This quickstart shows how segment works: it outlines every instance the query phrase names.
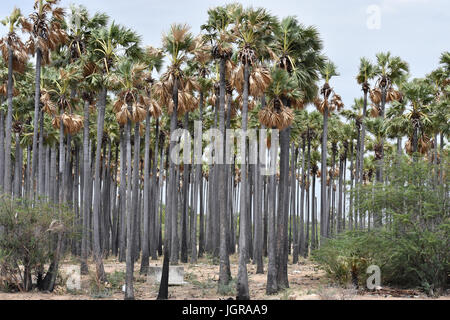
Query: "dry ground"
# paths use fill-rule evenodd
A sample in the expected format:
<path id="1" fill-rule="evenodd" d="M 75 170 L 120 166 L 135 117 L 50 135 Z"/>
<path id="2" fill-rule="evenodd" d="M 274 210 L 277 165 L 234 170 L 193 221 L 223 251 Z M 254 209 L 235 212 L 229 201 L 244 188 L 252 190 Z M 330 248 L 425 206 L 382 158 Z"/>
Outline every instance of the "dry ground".
<path id="1" fill-rule="evenodd" d="M 253 300 L 381 300 L 430 299 L 422 293 L 413 290 L 403 291 L 385 288 L 377 293 L 364 292 L 333 286 L 322 270 L 308 260 L 302 260 L 296 265 L 289 265 L 288 269 L 290 288 L 274 296 L 266 296 L 265 290 L 267 275 L 256 274 L 256 265 L 248 265 L 250 295 Z M 120 288 L 123 283 L 125 267 L 125 263 L 119 263 L 115 258 L 104 261 L 105 270 L 107 274 L 116 276 L 115 286 L 99 284 L 95 281 L 94 271 L 94 265 L 90 265 L 91 275 L 82 276 L 82 290 L 75 292 L 70 292 L 63 286 L 58 286 L 54 293 L 48 294 L 36 292 L 28 293 L 0 293 L 0 300 L 91 300 L 95 299 L 122 300 L 123 294 Z M 232 282 L 228 288 L 222 288 L 226 292 L 222 295 L 217 294 L 219 266 L 213 264 L 212 259 L 202 258 L 194 265 L 184 263 L 186 284 L 182 286 L 170 287 L 169 292 L 170 299 L 177 300 L 216 300 L 234 297 L 235 282 Z M 141 300 L 152 300 L 156 299 L 158 291 L 157 285 L 147 283 L 146 277 L 139 275 L 139 266 L 138 262 L 135 266 L 135 298 Z M 230 261 L 233 279 L 237 274 L 237 256 L 232 256 Z M 63 262 L 63 267 L 78 263 L 70 259 Z M 162 266 L 162 259 L 152 262 L 152 265 Z M 450 300 L 450 294 L 439 298 L 441 300 Z"/>

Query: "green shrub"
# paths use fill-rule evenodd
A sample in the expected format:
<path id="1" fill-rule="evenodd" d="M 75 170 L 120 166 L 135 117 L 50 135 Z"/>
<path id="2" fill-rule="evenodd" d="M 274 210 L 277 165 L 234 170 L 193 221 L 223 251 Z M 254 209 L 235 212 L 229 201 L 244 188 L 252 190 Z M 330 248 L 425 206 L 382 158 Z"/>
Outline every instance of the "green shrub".
<path id="1" fill-rule="evenodd" d="M 432 166 L 424 160 L 411 161 L 408 157 L 394 160 L 391 166 L 385 168 L 386 179 L 389 183 L 384 185 L 378 184 L 364 186 L 360 191 L 359 200 L 355 203 L 361 214 L 373 218 L 370 231 L 348 232 L 329 240 L 313 253 L 313 258 L 333 279 L 342 284 L 347 284 L 351 279 L 352 275 L 357 277 L 360 284 L 366 280 L 365 268 L 369 265 L 378 265 L 381 269 L 382 283 L 409 288 L 421 288 L 430 295 L 439 295 L 449 286 L 450 264 L 450 215 L 446 201 L 448 194 L 448 178 L 444 181 L 444 185 L 438 185 L 436 176 L 437 170 L 432 170 Z M 383 222 L 383 227 L 372 228 L 377 219 Z"/>
<path id="2" fill-rule="evenodd" d="M 2 196 L 0 203 L 0 286 L 4 291 L 32 291 L 32 274 L 38 275 L 38 288 L 45 291 L 52 291 L 55 285 L 58 272 L 58 266 L 62 253 L 62 245 L 64 238 L 73 236 L 73 216 L 67 208 L 53 205 L 44 201 L 33 202 L 23 199 L 12 200 Z M 44 267 L 48 263 L 49 269 L 44 273 Z"/>
<path id="3" fill-rule="evenodd" d="M 108 274 L 107 275 L 107 281 L 112 289 L 119 290 L 121 290 L 123 285 L 125 284 L 125 279 L 126 273 L 122 271 L 115 271 L 114 273 Z"/>
<path id="4" fill-rule="evenodd" d="M 218 294 L 224 296 L 236 296 L 236 293 L 237 279 L 235 278 L 229 281 L 228 285 L 221 285 L 219 282 L 218 289 Z"/>
<path id="5" fill-rule="evenodd" d="M 96 272 L 90 272 L 89 277 L 89 293 L 92 298 L 97 299 L 101 299 L 110 297 L 112 295 L 112 291 L 108 282 L 102 282 L 97 276 Z"/>
<path id="6" fill-rule="evenodd" d="M 373 237 L 369 234 L 365 232 L 351 232 L 340 235 L 335 239 L 330 239 L 318 250 L 314 251 L 312 256 L 313 260 L 320 264 L 323 270 L 325 270 L 330 277 L 340 285 L 348 285 L 351 281 L 354 286 L 363 285 L 367 279 L 366 271 L 369 265 L 374 264 L 373 254 L 369 246 Z"/>

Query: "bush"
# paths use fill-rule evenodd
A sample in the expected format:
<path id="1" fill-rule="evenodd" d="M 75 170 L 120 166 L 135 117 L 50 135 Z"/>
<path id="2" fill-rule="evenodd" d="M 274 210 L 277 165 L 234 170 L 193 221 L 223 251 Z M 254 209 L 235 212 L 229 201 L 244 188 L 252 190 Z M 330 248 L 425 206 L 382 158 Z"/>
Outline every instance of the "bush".
<path id="1" fill-rule="evenodd" d="M 366 271 L 369 266 L 374 264 L 375 258 L 370 247 L 374 233 L 358 232 L 350 232 L 338 236 L 336 239 L 330 239 L 318 250 L 314 251 L 312 256 L 313 260 L 320 264 L 323 270 L 325 270 L 330 277 L 339 284 L 344 286 L 351 283 L 356 287 L 365 283 L 367 279 Z"/>
<path id="2" fill-rule="evenodd" d="M 389 184 L 385 185 L 378 184 L 364 186 L 360 191 L 358 207 L 360 212 L 383 222 L 383 226 L 372 230 L 348 232 L 328 241 L 318 250 L 313 253 L 313 257 L 332 278 L 342 284 L 348 283 L 352 276 L 357 277 L 360 284 L 366 280 L 365 268 L 372 264 L 381 267 L 382 283 L 411 288 L 421 288 L 430 295 L 440 295 L 449 285 L 450 263 L 450 215 L 446 204 L 448 177 L 441 186 L 437 183 L 436 172 L 429 163 L 421 160 L 414 161 L 404 158 L 394 160 L 393 165 L 385 168 L 386 178 Z"/>
<path id="3" fill-rule="evenodd" d="M 23 199 L 12 200 L 3 196 L 0 200 L 0 281 L 2 290 L 11 291 L 32 291 L 32 274 L 36 275 L 39 289 L 43 291 L 53 291 L 58 273 L 58 267 L 62 252 L 62 246 L 64 238 L 72 235 L 72 214 L 65 208 L 56 206 L 43 201 L 33 202 Z M 44 273 L 45 264 L 49 264 L 49 269 Z"/>
<path id="4" fill-rule="evenodd" d="M 236 292 L 237 278 L 232 278 L 234 279 L 230 279 L 229 283 L 226 285 L 221 285 L 219 282 L 218 289 L 218 294 L 222 296 L 236 296 Z"/>
<path id="5" fill-rule="evenodd" d="M 113 289 L 118 290 L 122 290 L 122 286 L 126 283 L 125 282 L 126 273 L 122 271 L 114 271 L 116 272 L 107 275 L 107 281 L 111 287 Z"/>
<path id="6" fill-rule="evenodd" d="M 102 299 L 110 297 L 112 294 L 112 290 L 109 283 L 108 282 L 104 282 L 99 279 L 96 272 L 90 272 L 89 277 L 89 293 L 92 298 L 97 299 Z"/>

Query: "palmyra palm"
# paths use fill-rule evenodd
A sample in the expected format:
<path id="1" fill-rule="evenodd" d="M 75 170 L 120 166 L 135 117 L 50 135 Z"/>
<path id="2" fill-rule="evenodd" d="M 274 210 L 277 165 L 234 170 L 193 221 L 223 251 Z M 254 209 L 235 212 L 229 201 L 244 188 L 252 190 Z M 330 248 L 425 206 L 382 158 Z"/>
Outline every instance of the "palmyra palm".
<path id="1" fill-rule="evenodd" d="M 99 89 L 97 125 L 97 137 L 95 157 L 95 166 L 93 212 L 94 242 L 94 254 L 96 262 L 97 272 L 97 277 L 102 280 L 106 279 L 102 260 L 102 256 L 100 242 L 100 194 L 100 181 L 102 138 L 103 138 L 105 111 L 106 107 L 108 86 L 110 85 L 110 74 L 115 65 L 119 52 L 123 52 L 128 57 L 138 57 L 140 54 L 139 46 L 140 38 L 136 33 L 129 29 L 118 25 L 113 22 L 110 26 L 96 29 L 92 37 L 93 57 L 96 71 L 93 76 Z"/>
<path id="2" fill-rule="evenodd" d="M 64 10 L 57 6 L 60 0 L 35 0 L 34 11 L 29 17 L 30 21 L 26 21 L 22 22 L 24 30 L 30 34 L 30 38 L 26 43 L 28 53 L 36 57 L 35 70 L 36 68 L 35 89 L 35 98 L 33 143 L 32 149 L 33 153 L 31 170 L 32 184 L 33 186 L 36 173 L 38 161 L 38 153 L 42 162 L 42 152 L 38 148 L 38 135 L 39 123 L 42 123 L 41 117 L 43 116 L 39 108 L 41 95 L 40 91 L 41 71 L 41 67 L 49 64 L 51 52 L 67 41 L 67 33 L 62 29 L 62 24 L 64 17 Z M 44 132 L 40 132 L 39 138 L 41 143 Z"/>
<path id="3" fill-rule="evenodd" d="M 187 61 L 189 54 L 194 47 L 194 38 L 186 25 L 177 24 L 173 24 L 169 32 L 163 36 L 163 50 L 169 55 L 170 63 L 166 72 L 162 77 L 160 82 L 155 85 L 155 92 L 160 102 L 167 107 L 167 112 L 170 116 L 170 136 L 177 129 L 178 117 L 178 113 L 182 113 L 188 111 L 190 106 L 195 105 L 195 103 L 191 104 L 188 102 L 193 102 L 190 94 L 186 87 L 186 80 L 184 76 L 182 68 Z M 169 167 L 168 194 L 171 195 L 167 208 L 164 252 L 164 261 L 163 272 L 158 299 L 168 299 L 168 282 L 169 260 L 174 263 L 178 263 L 178 238 L 176 232 L 173 232 L 172 227 L 177 225 L 177 185 L 175 164 L 172 159 L 169 160 Z M 170 141 L 169 154 L 171 154 L 175 146 L 174 141 Z"/>
<path id="4" fill-rule="evenodd" d="M 14 9 L 10 16 L 1 21 L 4 25 L 8 27 L 8 33 L 4 38 L 0 39 L 0 49 L 2 53 L 3 59 L 8 66 L 8 77 L 7 81 L 6 92 L 8 107 L 6 118 L 5 133 L 5 148 L 7 155 L 4 159 L 4 170 L 2 173 L 2 177 L 4 174 L 4 190 L 6 194 L 11 194 L 11 180 L 9 177 L 11 170 L 11 158 L 9 155 L 11 152 L 11 135 L 12 121 L 13 105 L 14 83 L 13 73 L 16 72 L 23 73 L 28 59 L 26 49 L 18 33 L 17 32 L 19 27 L 27 26 L 26 22 L 19 9 L 15 8 Z"/>
<path id="5" fill-rule="evenodd" d="M 362 115 L 361 124 L 361 138 L 358 152 L 359 156 L 358 155 L 359 161 L 358 168 L 356 177 L 357 181 L 361 182 L 364 163 L 365 143 L 366 132 L 365 119 L 367 115 L 368 98 L 368 94 L 370 90 L 370 85 L 369 81 L 375 77 L 375 67 L 370 61 L 365 58 L 361 58 L 360 63 L 359 72 L 356 79 L 358 83 L 362 85 L 362 90 L 364 94 L 363 103 Z"/>
<path id="6" fill-rule="evenodd" d="M 147 66 L 140 62 L 134 62 L 129 58 L 122 58 L 110 79 L 112 85 L 118 92 L 116 101 L 113 109 L 116 114 L 117 121 L 122 125 L 125 125 L 126 165 L 126 174 L 127 180 L 120 182 L 127 185 L 126 196 L 127 227 L 126 274 L 126 284 L 125 299 L 131 300 L 134 299 L 133 279 L 135 258 L 133 250 L 133 245 L 135 241 L 135 222 L 137 218 L 137 210 L 139 187 L 140 122 L 147 118 L 146 106 L 141 103 L 145 101 L 142 96 L 144 76 Z M 132 163 L 132 150 L 131 141 L 132 123 L 134 123 L 134 163 Z"/>
<path id="7" fill-rule="evenodd" d="M 402 97 L 402 93 L 396 90 L 395 89 L 394 84 L 400 79 L 406 77 L 409 71 L 409 65 L 398 56 L 392 56 L 390 52 L 383 53 L 383 52 L 376 55 L 377 62 L 376 65 L 375 73 L 378 78 L 375 87 L 370 93 L 370 98 L 374 105 L 372 115 L 382 117 L 384 120 L 386 111 L 386 104 L 393 101 L 401 101 Z M 382 146 L 384 142 L 382 140 L 381 147 L 381 152 L 376 172 L 376 178 L 378 182 L 382 182 L 383 178 L 382 168 L 384 155 Z"/>
<path id="8" fill-rule="evenodd" d="M 328 118 L 333 111 L 340 111 L 344 106 L 340 96 L 336 94 L 329 84 L 331 78 L 339 75 L 336 67 L 334 63 L 328 60 L 327 62 L 321 70 L 321 74 L 324 81 L 324 84 L 321 89 L 320 94 L 320 98 L 316 98 L 314 103 L 318 111 L 323 114 L 323 125 L 322 148 L 322 159 L 321 163 L 322 165 L 321 172 L 322 176 L 321 187 L 321 237 L 328 237 L 329 233 L 329 218 L 327 213 L 328 203 L 330 199 L 327 199 L 326 191 L 327 171 L 327 152 L 328 130 Z"/>

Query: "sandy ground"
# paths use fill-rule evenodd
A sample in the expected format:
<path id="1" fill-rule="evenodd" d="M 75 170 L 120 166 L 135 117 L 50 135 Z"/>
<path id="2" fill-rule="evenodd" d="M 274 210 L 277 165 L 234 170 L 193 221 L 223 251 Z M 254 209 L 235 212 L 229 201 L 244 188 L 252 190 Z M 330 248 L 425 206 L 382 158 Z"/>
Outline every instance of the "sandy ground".
<path id="1" fill-rule="evenodd" d="M 385 288 L 377 292 L 367 292 L 333 286 L 323 271 L 309 261 L 302 260 L 296 265 L 288 265 L 288 271 L 290 288 L 274 296 L 266 296 L 265 291 L 267 274 L 256 274 L 256 265 L 248 265 L 249 287 L 252 300 L 408 300 L 431 299 L 422 293 L 412 290 L 397 290 Z M 94 275 L 94 265 L 90 265 L 90 275 L 82 276 L 80 291 L 68 291 L 63 284 L 56 288 L 54 293 L 48 294 L 36 292 L 26 293 L 0 293 L 0 300 L 123 300 L 123 294 L 120 289 L 124 278 L 125 264 L 112 259 L 104 261 L 105 272 L 110 276 L 116 274 L 115 286 L 98 284 Z M 184 263 L 186 285 L 180 286 L 170 286 L 169 291 L 169 299 L 178 300 L 224 300 L 234 297 L 235 282 L 230 283 L 229 288 L 224 288 L 223 296 L 217 293 L 219 266 L 213 264 L 209 258 L 202 258 L 194 265 Z M 139 275 L 139 264 L 135 264 L 135 298 L 139 300 L 156 300 L 159 286 L 148 282 L 146 277 Z M 230 258 L 232 276 L 234 280 L 237 274 L 237 255 Z M 70 265 L 76 264 L 75 260 L 67 260 L 62 265 L 63 269 Z M 162 260 L 151 262 L 151 265 L 162 266 Z M 450 295 L 439 297 L 439 300 L 450 300 Z"/>

